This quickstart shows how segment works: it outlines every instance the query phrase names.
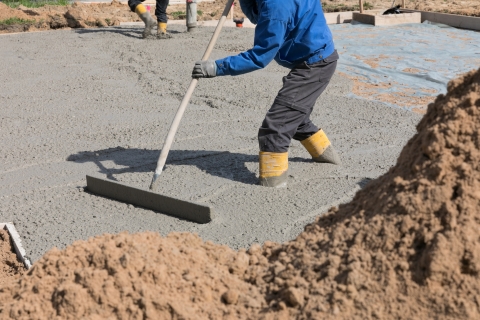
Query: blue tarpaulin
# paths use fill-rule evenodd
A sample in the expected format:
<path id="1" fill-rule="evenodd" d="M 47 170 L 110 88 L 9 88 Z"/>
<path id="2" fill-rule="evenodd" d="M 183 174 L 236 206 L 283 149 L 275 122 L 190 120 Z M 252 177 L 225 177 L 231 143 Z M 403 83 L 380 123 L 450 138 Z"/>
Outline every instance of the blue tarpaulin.
<path id="1" fill-rule="evenodd" d="M 480 32 L 462 30 L 426 22 L 421 24 L 408 24 L 385 27 L 381 27 L 362 24 L 341 24 L 330 26 L 334 35 L 336 45 L 341 57 L 337 70 L 355 80 L 356 86 L 354 94 L 362 97 L 385 102 L 393 106 L 409 109 L 425 109 L 427 103 L 440 93 L 445 93 L 447 84 L 450 80 L 466 72 L 480 67 Z"/>

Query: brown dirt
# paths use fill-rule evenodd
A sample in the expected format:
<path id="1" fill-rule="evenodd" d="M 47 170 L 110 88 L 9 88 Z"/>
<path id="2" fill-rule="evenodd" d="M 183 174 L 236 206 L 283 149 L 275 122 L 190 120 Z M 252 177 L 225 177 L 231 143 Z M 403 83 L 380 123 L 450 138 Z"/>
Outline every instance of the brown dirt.
<path id="1" fill-rule="evenodd" d="M 431 11 L 445 13 L 455 14 L 480 17 L 480 2 L 477 0 L 445 1 L 447 0 L 406 0 L 406 8 L 425 11 Z M 351 9 L 356 5 L 358 9 L 359 0 L 322 0 L 323 7 L 330 11 L 345 11 L 343 10 L 339 10 L 343 4 L 343 6 Z M 389 8 L 393 1 L 391 0 L 369 0 L 363 2 L 370 4 L 372 10 Z M 402 0 L 396 0 L 396 4 L 401 4 Z"/>
<path id="2" fill-rule="evenodd" d="M 352 76 L 343 72 L 339 72 L 339 74 L 352 80 L 353 82 L 353 87 L 352 92 L 356 95 L 369 100 L 385 102 L 410 108 L 414 113 L 425 114 L 427 105 L 435 100 L 435 97 L 429 95 L 439 93 L 432 89 L 419 89 L 423 92 L 428 96 L 418 97 L 413 97 L 414 90 L 410 89 L 403 89 L 402 91 L 385 93 L 379 93 L 380 90 L 388 89 L 394 86 L 398 86 L 398 83 L 394 82 L 373 84 L 368 82 L 367 78 L 360 76 Z M 368 64 L 373 68 L 378 67 L 378 60 L 372 59 L 371 60 L 365 59 L 364 62 Z M 409 72 L 413 73 L 415 69 L 411 69 L 409 70 L 405 69 L 404 72 Z"/>
<path id="3" fill-rule="evenodd" d="M 131 12 L 127 5 L 115 1 L 111 3 L 89 4 L 74 3 L 68 6 L 47 6 L 40 8 L 32 9 L 21 6 L 19 8 L 13 9 L 0 2 L 0 21 L 13 17 L 34 21 L 29 23 L 12 25 L 0 25 L 0 33 L 48 30 L 52 29 L 102 27 L 118 25 L 122 22 L 135 22 L 140 20 L 136 14 Z M 480 16 L 480 2 L 476 0 L 451 1 L 437 0 L 415 0 L 407 2 L 407 8 L 414 9 L 449 13 L 473 16 Z M 218 0 L 213 2 L 202 2 L 198 4 L 198 10 L 202 11 L 202 15 L 198 15 L 198 21 L 219 19 L 228 0 Z M 352 10 L 354 5 L 358 5 L 358 0 L 322 0 L 326 12 Z M 184 15 L 173 15 L 174 12 L 185 12 L 185 5 L 173 5 L 168 7 L 167 12 L 169 19 L 185 19 Z M 372 9 L 382 9 L 389 8 L 392 0 L 371 0 L 366 2 L 372 5 Z M 235 18 L 244 17 L 237 0 L 235 4 L 234 13 Z M 150 13 L 154 13 L 153 5 Z"/>
<path id="4" fill-rule="evenodd" d="M 255 244 L 247 251 L 236 252 L 226 247 L 202 242 L 197 236 L 189 234 L 172 234 L 165 238 L 153 233 L 108 235 L 77 242 L 63 251 L 52 249 L 13 287 L 0 289 L 0 315 L 4 318 L 19 318 L 40 319 L 49 317 L 67 319 L 89 318 L 150 319 L 480 319 L 480 313 L 480 154 L 480 69 L 449 83 L 447 95 L 439 95 L 417 127 L 417 133 L 403 149 L 394 167 L 359 191 L 350 203 L 334 208 L 311 224 L 294 240 L 283 245 L 267 242 L 261 247 Z"/>
<path id="5" fill-rule="evenodd" d="M 448 1 L 419 0 L 415 0 L 415 4 L 411 6 L 413 10 L 414 9 L 424 11 L 428 11 L 462 15 L 480 17 L 480 2 L 477 0 Z"/>
<path id="6" fill-rule="evenodd" d="M 6 33 L 30 31 L 36 31 L 67 28 L 83 28 L 113 26 L 118 25 L 122 22 L 136 22 L 141 21 L 135 13 L 131 12 L 127 5 L 119 3 L 117 0 L 110 3 L 88 4 L 77 3 L 67 6 L 46 6 L 39 8 L 28 8 L 23 6 L 13 9 L 0 2 L 0 21 L 14 17 L 32 21 L 28 23 L 11 25 L 4 25 L 0 24 L 0 33 Z M 220 18 L 227 0 L 221 0 L 214 2 L 198 3 L 198 10 L 202 10 L 202 14 L 197 16 L 199 21 L 206 20 L 211 20 Z M 185 12 L 185 5 L 168 6 L 167 12 L 169 19 L 177 19 L 185 16 L 171 15 L 175 12 Z M 244 17 L 238 4 L 234 8 L 235 17 Z M 151 6 L 151 14 L 154 15 L 154 6 Z"/>
<path id="7" fill-rule="evenodd" d="M 421 72 L 421 70 L 414 68 L 406 68 L 401 71 L 408 73 L 417 74 Z"/>
<path id="8" fill-rule="evenodd" d="M 225 246 L 218 246 L 211 243 L 203 243 L 198 236 L 190 234 L 172 234 L 165 238 L 155 233 L 132 234 L 123 233 L 118 235 L 105 235 L 86 241 L 79 241 L 62 251 L 55 249 L 51 250 L 31 268 L 25 278 L 19 282 L 15 288 L 0 288 L 0 317 L 39 319 L 57 318 L 66 319 L 79 319 L 83 317 L 90 319 L 236 319 L 238 315 L 255 314 L 265 305 L 258 289 L 241 278 L 249 264 L 249 256 L 244 252 L 236 252 Z"/>
<path id="9" fill-rule="evenodd" d="M 0 288 L 8 286 L 12 284 L 22 276 L 26 271 L 25 267 L 21 261 L 19 261 L 13 249 L 11 238 L 6 230 L 0 229 L 0 263 L 1 267 L 0 272 Z"/>
<path id="10" fill-rule="evenodd" d="M 135 13 L 131 12 L 127 6 L 116 1 L 112 1 L 111 3 L 89 4 L 74 3 L 73 5 L 65 6 L 46 6 L 39 8 L 28 8 L 21 6 L 15 9 L 13 9 L 0 2 L 0 21 L 14 17 L 33 21 L 32 23 L 9 25 L 0 25 L 0 33 L 5 33 L 29 31 L 36 31 L 53 29 L 72 28 L 78 28 L 101 27 L 118 25 L 122 22 L 141 21 Z"/>
<path id="11" fill-rule="evenodd" d="M 320 218 L 294 241 L 273 250 L 269 258 L 271 262 L 279 261 L 293 266 L 292 270 L 276 272 L 272 267 L 262 278 L 279 277 L 285 282 L 282 287 L 271 282 L 264 293 L 279 304 L 288 300 L 290 295 L 285 283 L 294 284 L 303 308 L 288 308 L 290 316 L 298 318 L 331 319 L 337 318 L 350 319 L 478 319 L 480 315 L 478 296 L 480 292 L 480 245 L 478 234 L 480 219 L 480 102 L 480 69 L 450 83 L 447 96 L 440 95 L 433 104 L 429 105 L 427 113 L 416 128 L 418 132 L 404 147 L 395 166 L 379 179 L 371 182 L 348 203 Z"/>

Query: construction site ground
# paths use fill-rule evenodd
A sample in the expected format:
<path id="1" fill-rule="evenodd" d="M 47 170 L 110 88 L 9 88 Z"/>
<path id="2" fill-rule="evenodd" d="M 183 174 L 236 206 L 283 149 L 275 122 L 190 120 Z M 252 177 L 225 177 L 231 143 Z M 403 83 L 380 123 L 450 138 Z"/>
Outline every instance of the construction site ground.
<path id="1" fill-rule="evenodd" d="M 480 65 L 480 33 L 427 22 L 381 28 L 354 23 L 330 25 L 340 57 L 336 74 L 316 105 L 311 119 L 326 132 L 344 162 L 339 166 L 315 163 L 297 140 L 290 145 L 288 187 L 280 190 L 258 186 L 258 152 L 257 131 L 288 70 L 273 62 L 265 69 L 241 76 L 201 79 L 181 123 L 161 178 L 160 194 L 212 206 L 216 214 L 210 223 L 198 224 L 93 194 L 86 190 L 85 175 L 95 175 L 147 190 L 167 131 L 190 82 L 193 63 L 201 57 L 214 30 L 209 23 L 190 34 L 183 24 L 170 24 L 171 40 L 142 40 L 142 25 L 134 24 L 135 14 L 124 11 L 125 5 L 115 2 L 97 7 L 91 16 L 80 3 L 64 9 L 46 8 L 48 19 L 27 8 L 8 9 L 0 2 L 0 21 L 13 12 L 38 19 L 23 25 L 1 27 L 0 44 L 2 79 L 0 83 L 0 223 L 13 221 L 33 266 L 27 274 L 11 250 L 12 242 L 6 230 L 0 230 L 0 317 L 77 318 L 93 316 L 154 319 L 165 318 L 281 318 L 364 319 L 413 318 L 478 319 L 480 259 L 477 226 L 480 201 L 478 167 L 479 70 L 453 82 L 448 81 Z M 213 52 L 214 59 L 239 53 L 252 47 L 254 28 L 224 28 Z M 477 2 L 407 1 L 407 7 L 478 16 Z M 350 1 L 327 1 L 324 6 L 348 5 Z M 176 231 L 197 233 L 204 243 L 193 235 Z M 224 6 L 223 0 L 208 5 Z M 105 7 L 114 10 L 103 16 Z M 382 1 L 369 2 L 375 8 Z"/>
<path id="2" fill-rule="evenodd" d="M 75 30 L 7 35 L 0 37 L 1 67 L 9 77 L 0 87 L 2 150 L 0 182 L 0 220 L 14 222 L 24 242 L 28 257 L 34 262 L 52 247 L 63 248 L 74 241 L 105 233 L 132 232 L 151 230 L 166 234 L 172 231 L 189 231 L 198 233 L 203 239 L 229 245 L 234 248 L 247 247 L 256 242 L 290 240 L 301 231 L 305 225 L 330 207 L 349 200 L 362 185 L 386 171 L 395 161 L 401 148 L 413 133 L 419 114 L 350 96 L 353 83 L 348 79 L 336 74 L 328 89 L 318 102 L 312 116 L 314 121 L 326 131 L 343 159 L 343 166 L 312 163 L 301 145 L 294 141 L 290 150 L 289 188 L 277 190 L 256 186 L 258 171 L 257 130 L 276 93 L 287 70 L 273 63 L 264 70 L 238 77 L 223 77 L 201 81 L 187 110 L 163 173 L 161 193 L 214 206 L 216 218 L 209 224 L 199 225 L 126 204 L 102 198 L 84 191 L 86 174 L 100 174 L 136 187 L 147 188 L 164 138 L 176 109 L 188 86 L 193 62 L 201 56 L 214 29 L 203 28 L 193 35 L 185 32 L 185 26 L 173 26 L 174 39 L 166 41 L 145 41 L 140 38 L 142 28 L 121 28 Z M 212 57 L 217 58 L 251 47 L 253 29 L 225 28 Z"/>
<path id="3" fill-rule="evenodd" d="M 224 77 L 201 80 L 182 122 L 162 176 L 161 194 L 206 204 L 215 207 L 216 217 L 210 224 L 200 225 L 90 194 L 84 190 L 86 174 L 97 174 L 134 186 L 147 189 L 168 127 L 189 83 L 193 62 L 201 57 L 214 28 L 201 28 L 194 34 L 187 33 L 185 26 L 175 25 L 170 28 L 174 38 L 166 41 L 145 41 L 140 38 L 142 27 L 118 27 L 16 34 L 0 36 L 1 68 L 9 78 L 0 85 L 0 131 L 3 138 L 0 174 L 0 221 L 13 221 L 22 238 L 29 258 L 34 262 L 52 247 L 63 248 L 75 241 L 106 233 L 156 231 L 163 235 L 173 231 L 197 232 L 203 239 L 237 248 L 246 248 L 256 242 L 272 241 L 283 242 L 294 238 L 306 224 L 331 207 L 350 200 L 357 190 L 393 166 L 402 147 L 413 134 L 421 114 L 352 95 L 354 82 L 341 74 L 335 75 L 327 90 L 318 101 L 312 116 L 313 120 L 326 131 L 344 161 L 342 166 L 313 163 L 299 142 L 293 142 L 290 149 L 289 187 L 285 189 L 269 189 L 257 185 L 258 169 L 257 131 L 281 84 L 282 77 L 289 71 L 273 63 L 261 71 L 237 77 Z M 224 28 L 212 58 L 218 58 L 248 49 L 252 45 L 253 29 Z"/>
<path id="4" fill-rule="evenodd" d="M 49 5 L 38 8 L 31 8 L 20 5 L 12 9 L 0 1 L 0 33 L 6 33 L 71 28 L 86 28 L 112 26 L 116 26 L 123 22 L 130 22 L 141 21 L 136 14 L 130 11 L 126 1 L 86 0 L 88 1 L 76 1 L 72 4 L 67 6 Z M 478 17 L 480 16 L 480 3 L 476 0 L 453 1 L 437 0 L 409 0 L 405 2 L 406 9 L 411 9 Z M 221 16 L 227 0 L 199 2 L 197 19 L 201 21 L 218 20 Z M 324 12 L 339 12 L 359 10 L 358 0 L 327 0 L 322 2 Z M 167 10 L 168 20 L 178 20 L 185 19 L 186 4 L 176 4 L 172 1 Z M 364 9 L 369 10 L 384 10 L 389 8 L 394 4 L 400 4 L 402 1 L 380 0 L 364 1 Z M 238 2 L 235 0 L 234 13 L 236 18 L 244 17 Z M 152 15 L 155 10 L 154 1 L 149 0 L 144 3 L 149 5 Z"/>

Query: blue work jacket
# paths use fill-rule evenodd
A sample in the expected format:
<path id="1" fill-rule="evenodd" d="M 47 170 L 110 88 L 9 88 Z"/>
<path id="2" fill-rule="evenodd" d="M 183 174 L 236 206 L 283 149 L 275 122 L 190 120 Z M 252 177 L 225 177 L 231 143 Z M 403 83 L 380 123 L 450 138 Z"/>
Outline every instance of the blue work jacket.
<path id="1" fill-rule="evenodd" d="M 319 0 L 257 0 L 258 10 L 258 21 L 255 31 L 254 44 L 253 48 L 238 55 L 216 60 L 217 70 L 217 76 L 243 74 L 264 68 L 274 59 L 279 64 L 288 68 L 292 68 L 302 62 L 314 63 L 327 57 L 335 51 L 332 35 L 327 23 Z"/>

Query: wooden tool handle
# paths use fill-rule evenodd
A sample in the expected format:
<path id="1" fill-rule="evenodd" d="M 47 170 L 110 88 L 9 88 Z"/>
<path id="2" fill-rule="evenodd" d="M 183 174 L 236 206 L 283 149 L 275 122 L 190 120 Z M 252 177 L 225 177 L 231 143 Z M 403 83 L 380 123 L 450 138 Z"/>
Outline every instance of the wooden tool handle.
<path id="1" fill-rule="evenodd" d="M 198 79 L 192 79 L 187 91 L 183 98 L 171 125 L 160 154 L 150 188 L 151 190 L 155 189 L 157 179 L 163 170 L 167 158 L 176 133 L 186 108 L 198 82 Z M 235 0 L 228 0 L 221 18 L 218 23 L 214 33 L 202 58 L 202 60 L 208 60 L 213 49 L 220 34 L 221 30 L 234 1 Z"/>

